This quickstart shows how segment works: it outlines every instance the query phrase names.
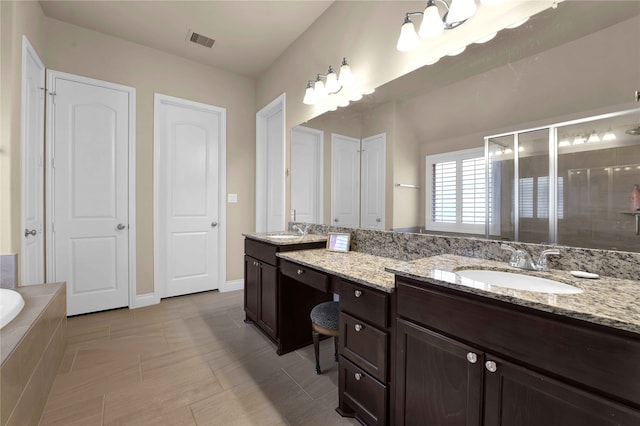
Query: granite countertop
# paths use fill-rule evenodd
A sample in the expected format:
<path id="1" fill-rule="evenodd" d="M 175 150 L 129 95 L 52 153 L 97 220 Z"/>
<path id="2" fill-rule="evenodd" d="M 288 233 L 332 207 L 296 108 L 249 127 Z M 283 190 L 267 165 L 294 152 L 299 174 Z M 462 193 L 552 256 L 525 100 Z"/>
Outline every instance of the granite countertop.
<path id="1" fill-rule="evenodd" d="M 276 245 L 291 245 L 305 243 L 322 242 L 327 240 L 327 236 L 319 234 L 309 234 L 303 235 L 292 232 L 267 232 L 265 233 L 242 233 L 244 237 Z M 284 238 L 279 238 L 276 236 L 291 236 Z"/>
<path id="2" fill-rule="evenodd" d="M 510 267 L 506 263 L 474 258 L 449 255 L 441 255 L 408 262 L 396 262 L 390 266 L 386 266 L 387 271 L 402 276 L 419 280 L 453 289 L 573 318 L 640 334 L 640 281 L 601 277 L 597 279 L 584 279 L 573 277 L 568 271 L 552 270 L 548 272 L 526 271 Z M 584 293 L 574 294 L 548 294 L 509 289 L 501 287 L 482 285 L 474 281 L 464 280 L 453 271 L 462 269 L 485 269 L 521 273 L 559 281 L 582 289 Z"/>
<path id="3" fill-rule="evenodd" d="M 393 259 L 371 255 L 353 251 L 345 252 L 335 252 L 324 249 L 314 249 L 277 253 L 278 257 L 331 274 L 338 276 L 342 278 L 387 292 L 393 292 L 395 288 L 394 274 L 385 270 L 385 268 L 391 268 L 401 261 Z"/>

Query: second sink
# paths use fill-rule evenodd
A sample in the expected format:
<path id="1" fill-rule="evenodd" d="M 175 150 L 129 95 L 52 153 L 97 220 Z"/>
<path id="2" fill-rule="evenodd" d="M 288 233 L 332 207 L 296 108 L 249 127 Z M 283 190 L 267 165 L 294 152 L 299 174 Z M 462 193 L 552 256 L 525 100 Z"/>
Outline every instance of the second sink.
<path id="1" fill-rule="evenodd" d="M 462 284 L 473 285 L 473 282 L 518 290 L 543 293 L 558 294 L 578 294 L 584 292 L 579 288 L 549 279 L 528 275 L 510 272 L 488 270 L 476 269 L 454 271 L 456 274 L 462 278 Z"/>

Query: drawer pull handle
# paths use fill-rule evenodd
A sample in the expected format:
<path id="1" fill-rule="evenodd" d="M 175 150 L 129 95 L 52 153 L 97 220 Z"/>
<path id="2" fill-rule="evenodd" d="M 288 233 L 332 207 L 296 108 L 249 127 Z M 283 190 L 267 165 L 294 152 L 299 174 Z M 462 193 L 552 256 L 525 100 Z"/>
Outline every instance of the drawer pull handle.
<path id="1" fill-rule="evenodd" d="M 361 380 L 362 376 L 362 374 L 358 372 L 356 372 L 354 376 L 357 381 Z"/>
<path id="2" fill-rule="evenodd" d="M 360 297 L 362 296 L 362 291 L 358 290 L 355 290 L 354 293 L 355 297 L 359 298 Z"/>
<path id="3" fill-rule="evenodd" d="M 493 373 L 497 371 L 497 364 L 493 361 L 487 361 L 485 364 L 486 369 L 490 372 Z"/>
<path id="4" fill-rule="evenodd" d="M 363 326 L 360 324 L 355 324 L 355 326 L 354 327 L 356 332 L 358 332 L 362 330 Z"/>
<path id="5" fill-rule="evenodd" d="M 297 272 L 298 275 L 302 275 L 304 272 L 304 270 L 300 269 L 298 269 Z"/>
<path id="6" fill-rule="evenodd" d="M 476 354 L 472 352 L 468 352 L 466 356 L 467 360 L 471 363 L 474 364 L 477 362 L 477 354 Z"/>

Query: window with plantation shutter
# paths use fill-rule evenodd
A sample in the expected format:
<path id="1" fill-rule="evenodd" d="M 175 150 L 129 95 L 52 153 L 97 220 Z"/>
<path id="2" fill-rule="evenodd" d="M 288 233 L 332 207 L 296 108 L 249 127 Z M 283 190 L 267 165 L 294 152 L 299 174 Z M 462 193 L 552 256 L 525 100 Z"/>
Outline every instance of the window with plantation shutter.
<path id="1" fill-rule="evenodd" d="M 487 212 L 486 199 L 486 165 L 483 149 L 474 149 L 431 156 L 427 156 L 427 176 L 426 229 L 442 231 L 470 233 L 484 233 Z"/>

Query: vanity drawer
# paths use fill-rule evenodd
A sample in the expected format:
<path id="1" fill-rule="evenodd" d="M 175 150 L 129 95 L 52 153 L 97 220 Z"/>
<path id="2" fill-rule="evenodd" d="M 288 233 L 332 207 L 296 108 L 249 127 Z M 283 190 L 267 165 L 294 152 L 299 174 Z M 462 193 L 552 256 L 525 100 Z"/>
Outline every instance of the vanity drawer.
<path id="1" fill-rule="evenodd" d="M 283 260 L 281 260 L 280 269 L 282 274 L 293 279 L 323 292 L 328 292 L 329 280 L 328 275 L 319 272 L 305 266 Z"/>
<path id="2" fill-rule="evenodd" d="M 277 246 L 245 238 L 245 255 L 252 257 L 274 266 L 277 266 L 276 259 L 276 254 L 278 250 Z"/>
<path id="3" fill-rule="evenodd" d="M 340 284 L 340 309 L 377 326 L 384 328 L 389 327 L 389 305 L 388 294 L 374 290 L 372 288 L 348 282 L 343 280 Z"/>
<path id="4" fill-rule="evenodd" d="M 388 338 L 388 333 L 381 330 L 365 322 L 345 313 L 340 313 L 340 353 L 378 379 L 383 382 L 387 382 Z"/>
<path id="5" fill-rule="evenodd" d="M 339 388 L 342 393 L 341 398 L 355 413 L 358 418 L 365 424 L 370 426 L 386 424 L 387 408 L 387 387 L 379 382 L 369 375 L 363 370 L 342 356 L 339 363 Z"/>

